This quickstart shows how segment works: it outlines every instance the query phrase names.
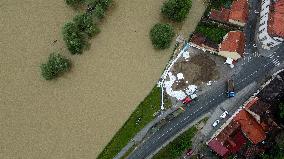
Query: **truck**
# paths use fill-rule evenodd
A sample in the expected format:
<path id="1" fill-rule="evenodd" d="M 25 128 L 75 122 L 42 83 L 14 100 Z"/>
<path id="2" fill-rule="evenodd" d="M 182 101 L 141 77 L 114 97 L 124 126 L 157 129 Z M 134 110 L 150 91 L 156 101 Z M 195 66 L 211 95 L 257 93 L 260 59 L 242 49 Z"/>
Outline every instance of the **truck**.
<path id="1" fill-rule="evenodd" d="M 227 82 L 227 97 L 230 97 L 228 98 L 233 97 L 235 96 L 234 84 L 234 81 L 231 79 L 230 78 Z"/>
<path id="2" fill-rule="evenodd" d="M 188 104 L 192 102 L 193 100 L 193 99 L 197 98 L 197 95 L 195 94 L 191 94 L 193 95 L 190 95 L 183 99 L 182 102 L 184 104 Z"/>

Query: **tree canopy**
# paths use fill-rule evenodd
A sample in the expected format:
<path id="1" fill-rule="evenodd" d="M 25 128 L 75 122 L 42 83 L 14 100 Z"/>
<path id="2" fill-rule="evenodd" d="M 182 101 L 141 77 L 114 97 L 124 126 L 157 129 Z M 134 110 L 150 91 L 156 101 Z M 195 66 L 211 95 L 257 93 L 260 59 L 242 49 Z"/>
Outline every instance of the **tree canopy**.
<path id="1" fill-rule="evenodd" d="M 158 49 L 164 49 L 169 47 L 174 36 L 174 32 L 173 27 L 169 24 L 165 24 L 159 23 L 155 25 L 154 25 L 150 32 L 150 36 L 153 46 Z"/>
<path id="2" fill-rule="evenodd" d="M 69 22 L 65 24 L 63 28 L 63 38 L 65 42 L 67 47 L 71 54 L 81 54 L 86 44 L 82 35 L 81 33 L 80 35 L 79 29 L 76 24 L 72 22 Z"/>
<path id="3" fill-rule="evenodd" d="M 50 80 L 55 78 L 56 77 L 60 74 L 69 70 L 71 66 L 71 64 L 70 60 L 61 55 L 57 53 L 51 53 L 49 57 L 47 63 L 42 64 L 40 68 L 41 68 L 41 73 L 42 75 L 46 80 Z"/>
<path id="4" fill-rule="evenodd" d="M 167 0 L 167 1 L 163 3 L 163 5 L 161 9 L 162 14 L 166 17 L 173 21 L 178 22 L 182 22 L 187 16 L 192 5 L 192 1 L 190 0 Z"/>

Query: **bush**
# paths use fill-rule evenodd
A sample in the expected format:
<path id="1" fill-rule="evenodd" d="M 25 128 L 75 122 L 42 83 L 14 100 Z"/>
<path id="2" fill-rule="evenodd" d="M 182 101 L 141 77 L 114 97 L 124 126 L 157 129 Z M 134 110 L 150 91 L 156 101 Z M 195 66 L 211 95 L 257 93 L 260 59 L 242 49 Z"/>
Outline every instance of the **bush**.
<path id="1" fill-rule="evenodd" d="M 150 36 L 153 46 L 158 49 L 164 49 L 169 47 L 174 36 L 174 32 L 173 27 L 169 24 L 163 24 L 159 23 L 155 25 L 154 25 L 150 32 Z"/>
<path id="2" fill-rule="evenodd" d="M 71 63 L 69 59 L 67 59 L 61 55 L 59 54 L 52 53 L 49 57 L 47 63 L 41 65 L 41 73 L 42 75 L 46 80 L 50 80 L 55 78 L 56 77 L 60 74 L 69 70 L 71 66 Z"/>
<path id="3" fill-rule="evenodd" d="M 96 7 L 95 7 L 93 12 L 94 16 L 98 18 L 98 19 L 102 19 L 104 17 L 105 13 L 105 12 L 101 5 L 96 5 Z"/>
<path id="4" fill-rule="evenodd" d="M 184 20 L 187 16 L 192 5 L 192 4 L 191 0 L 167 0 L 163 5 L 161 9 L 162 14 L 166 17 L 173 21 L 178 22 L 180 22 Z"/>
<path id="5" fill-rule="evenodd" d="M 82 34 L 80 34 L 79 30 L 76 24 L 72 22 L 69 22 L 64 25 L 62 33 L 63 33 L 63 38 L 67 46 L 67 47 L 71 54 L 81 54 L 84 47 L 85 47 L 86 43 L 83 38 Z"/>
<path id="6" fill-rule="evenodd" d="M 66 4 L 72 6 L 72 7 L 76 7 L 86 1 L 84 0 L 65 0 Z"/>
<path id="7" fill-rule="evenodd" d="M 113 0 L 86 0 L 86 3 L 90 6 L 95 8 L 97 5 L 100 5 L 104 11 L 108 9 L 107 8 L 111 5 L 112 1 Z"/>
<path id="8" fill-rule="evenodd" d="M 80 32 L 85 33 L 88 37 L 92 37 L 101 31 L 99 30 L 98 26 L 97 28 L 93 21 L 92 16 L 86 13 L 83 13 L 76 15 L 73 19 L 74 22 L 77 26 Z"/>

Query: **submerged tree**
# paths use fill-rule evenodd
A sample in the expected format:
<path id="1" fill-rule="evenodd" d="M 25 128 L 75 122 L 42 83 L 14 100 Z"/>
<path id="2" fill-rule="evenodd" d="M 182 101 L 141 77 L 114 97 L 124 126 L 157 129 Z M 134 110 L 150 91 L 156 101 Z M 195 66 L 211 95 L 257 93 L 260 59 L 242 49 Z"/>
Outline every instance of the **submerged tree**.
<path id="1" fill-rule="evenodd" d="M 165 24 L 159 23 L 155 25 L 154 25 L 150 32 L 150 36 L 153 46 L 158 49 L 164 49 L 169 47 L 174 36 L 174 32 L 173 27 L 169 24 Z"/>
<path id="2" fill-rule="evenodd" d="M 59 75 L 60 74 L 69 70 L 71 66 L 71 64 L 70 60 L 66 58 L 58 53 L 51 53 L 49 57 L 47 63 L 42 64 L 40 68 L 41 68 L 41 73 L 43 77 L 47 80 L 49 80 L 53 79 Z"/>
<path id="3" fill-rule="evenodd" d="M 192 1 L 190 0 L 167 0 L 163 5 L 161 9 L 162 14 L 166 17 L 173 21 L 178 22 L 182 22 L 187 16 L 192 5 Z"/>
<path id="4" fill-rule="evenodd" d="M 83 50 L 84 46 L 85 48 L 86 43 L 82 35 L 79 31 L 79 29 L 76 24 L 72 22 L 69 22 L 64 25 L 62 33 L 63 33 L 63 38 L 65 42 L 67 47 L 71 54 L 81 54 Z"/>

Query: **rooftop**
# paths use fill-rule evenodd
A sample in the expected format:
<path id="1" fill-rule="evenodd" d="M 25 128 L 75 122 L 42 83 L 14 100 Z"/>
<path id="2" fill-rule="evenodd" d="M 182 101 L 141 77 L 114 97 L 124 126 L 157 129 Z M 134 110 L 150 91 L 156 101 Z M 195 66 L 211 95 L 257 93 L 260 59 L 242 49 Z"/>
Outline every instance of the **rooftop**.
<path id="1" fill-rule="evenodd" d="M 218 10 L 213 9 L 211 10 L 209 18 L 215 20 L 223 22 L 227 22 L 229 20 L 230 10 L 230 9 L 223 8 L 222 7 L 220 11 Z"/>
<path id="2" fill-rule="evenodd" d="M 284 38 L 284 27 L 282 26 L 284 22 L 284 0 L 277 0 L 272 6 L 270 10 L 270 18 L 269 22 L 268 31 L 271 36 L 281 37 Z"/>
<path id="3" fill-rule="evenodd" d="M 194 33 L 192 37 L 191 38 L 191 42 L 193 43 L 201 46 L 204 45 L 211 48 L 218 50 L 218 45 L 208 39 L 203 35 L 200 33 Z"/>
<path id="4" fill-rule="evenodd" d="M 230 31 L 224 38 L 224 39 L 220 46 L 220 51 L 236 52 L 242 56 L 244 52 L 245 38 L 244 33 L 240 31 Z"/>
<path id="5" fill-rule="evenodd" d="M 259 123 L 257 123 L 257 122 L 247 111 L 243 109 L 235 116 L 233 120 L 237 122 L 241 125 L 241 128 L 243 132 L 246 136 L 249 139 L 255 144 L 256 144 L 264 140 L 266 137 L 265 133 L 263 129 Z"/>
<path id="6" fill-rule="evenodd" d="M 241 127 L 239 123 L 234 121 L 233 121 L 228 125 L 212 140 L 207 145 L 219 155 L 223 157 L 224 157 L 230 153 L 234 153 L 238 151 L 246 142 L 247 141 L 243 135 L 241 131 Z"/>
<path id="7" fill-rule="evenodd" d="M 247 0 L 235 0 L 237 1 L 233 1 L 231 8 L 231 12 L 229 16 L 229 20 L 230 19 L 244 23 L 246 23 L 246 22 L 248 18 L 248 4 Z"/>

